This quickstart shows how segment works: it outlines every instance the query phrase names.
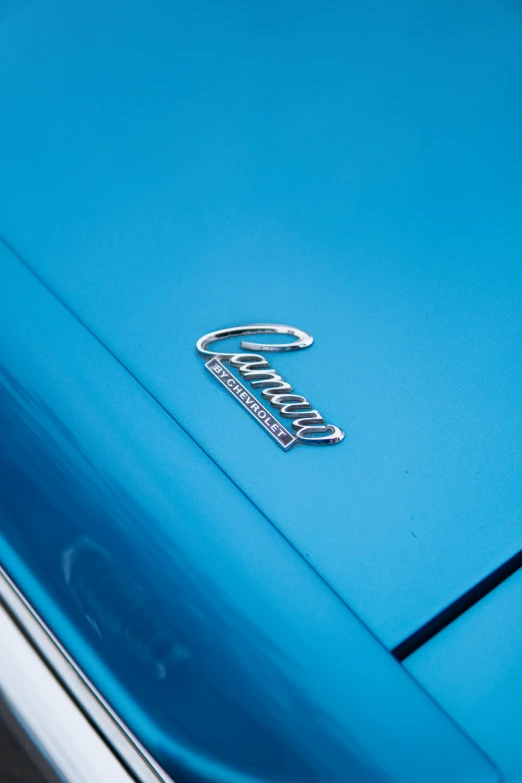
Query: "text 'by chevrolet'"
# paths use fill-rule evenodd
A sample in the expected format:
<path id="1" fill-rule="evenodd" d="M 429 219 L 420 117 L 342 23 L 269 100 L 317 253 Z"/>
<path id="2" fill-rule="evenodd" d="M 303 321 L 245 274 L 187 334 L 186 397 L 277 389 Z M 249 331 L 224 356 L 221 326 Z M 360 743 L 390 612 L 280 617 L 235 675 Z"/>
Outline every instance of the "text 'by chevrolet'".
<path id="1" fill-rule="evenodd" d="M 208 370 L 275 440 L 286 451 L 297 443 L 308 445 L 333 445 L 341 442 L 346 435 L 338 426 L 326 423 L 323 416 L 304 396 L 293 393 L 293 387 L 276 372 L 259 352 L 288 352 L 310 347 L 314 341 L 312 335 L 300 329 L 285 325 L 271 323 L 232 327 L 211 332 L 198 339 L 196 346 L 197 352 L 208 360 L 205 365 Z M 241 347 L 251 352 L 245 353 L 225 353 L 207 348 L 212 344 L 228 338 L 264 334 L 289 335 L 297 339 L 286 343 L 241 342 Z M 255 395 L 251 395 L 235 375 L 234 369 L 255 389 L 261 389 L 261 395 L 282 417 L 292 420 L 293 434 L 267 409 Z"/>

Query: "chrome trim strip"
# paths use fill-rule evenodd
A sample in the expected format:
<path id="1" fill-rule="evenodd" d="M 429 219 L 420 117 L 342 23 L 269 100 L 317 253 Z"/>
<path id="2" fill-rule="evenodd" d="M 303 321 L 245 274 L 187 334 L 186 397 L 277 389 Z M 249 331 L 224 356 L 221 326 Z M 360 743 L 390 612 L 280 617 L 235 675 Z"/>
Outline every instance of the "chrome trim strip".
<path id="1" fill-rule="evenodd" d="M 114 783 L 130 783 L 136 779 L 142 783 L 174 783 L 115 713 L 70 657 L 62 646 L 32 608 L 0 565 L 0 694 L 36 743 L 42 747 L 68 783 L 91 783 L 95 781 L 110 781 Z"/>

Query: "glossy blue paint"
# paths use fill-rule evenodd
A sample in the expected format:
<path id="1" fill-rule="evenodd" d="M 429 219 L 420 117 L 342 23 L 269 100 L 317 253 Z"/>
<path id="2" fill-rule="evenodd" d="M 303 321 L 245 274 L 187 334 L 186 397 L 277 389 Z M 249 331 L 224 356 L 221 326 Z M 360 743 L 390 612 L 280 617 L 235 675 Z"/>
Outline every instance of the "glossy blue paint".
<path id="1" fill-rule="evenodd" d="M 522 547 L 520 469 L 516 459 L 522 437 L 520 335 L 522 286 L 520 96 L 521 15 L 517 4 L 492 0 L 415 3 L 193 3 L 93 1 L 83 5 L 57 0 L 39 6 L 19 1 L 4 7 L 0 32 L 0 98 L 7 121 L 1 127 L 0 228 L 27 261 L 56 290 L 387 645 L 394 646 Z M 311 350 L 277 359 L 276 367 L 331 420 L 347 429 L 343 445 L 319 453 L 299 447 L 286 456 L 213 385 L 192 350 L 196 339 L 208 330 L 260 320 L 287 322 L 310 331 L 317 341 Z"/>
<path id="2" fill-rule="evenodd" d="M 405 661 L 405 666 L 491 756 L 495 758 L 502 772 L 505 783 L 520 783 L 522 779 L 521 735 L 522 731 L 522 629 L 520 621 L 522 602 L 522 571 L 519 571 L 426 645 Z"/>
<path id="3" fill-rule="evenodd" d="M 0 561 L 49 626 L 116 711 L 178 783 L 201 781 L 232 783 L 276 782 L 427 783 L 498 782 L 495 770 L 251 502 L 131 376 L 16 259 L 0 247 Z"/>

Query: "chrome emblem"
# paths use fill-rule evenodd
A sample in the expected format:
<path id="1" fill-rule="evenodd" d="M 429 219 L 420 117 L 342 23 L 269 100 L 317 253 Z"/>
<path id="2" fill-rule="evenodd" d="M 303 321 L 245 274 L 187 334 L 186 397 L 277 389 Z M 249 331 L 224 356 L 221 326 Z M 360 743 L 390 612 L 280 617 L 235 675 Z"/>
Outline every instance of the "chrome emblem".
<path id="1" fill-rule="evenodd" d="M 307 348 L 313 344 L 313 336 L 301 329 L 279 324 L 253 324 L 214 331 L 201 337 L 196 344 L 198 354 L 208 360 L 204 366 L 238 402 L 242 405 L 285 451 L 297 443 L 308 445 L 332 445 L 343 441 L 345 434 L 339 427 L 326 423 L 321 413 L 313 408 L 304 396 L 293 394 L 293 387 L 285 381 L 259 352 L 286 352 Z M 252 353 L 226 353 L 207 349 L 215 342 L 232 337 L 264 334 L 288 335 L 296 339 L 286 343 L 241 342 L 241 348 Z M 250 383 L 252 389 L 262 389 L 261 395 L 283 418 L 292 419 L 291 426 L 295 433 L 290 432 L 241 381 L 237 373 Z"/>

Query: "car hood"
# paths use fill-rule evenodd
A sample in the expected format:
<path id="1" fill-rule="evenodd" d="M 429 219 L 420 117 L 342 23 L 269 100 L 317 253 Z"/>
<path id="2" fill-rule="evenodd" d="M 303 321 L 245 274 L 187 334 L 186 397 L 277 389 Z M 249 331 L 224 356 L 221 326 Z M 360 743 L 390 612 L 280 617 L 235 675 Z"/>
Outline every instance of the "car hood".
<path id="1" fill-rule="evenodd" d="M 487 82 L 471 78 L 457 25 L 445 31 L 444 73 L 440 74 L 439 39 L 436 34 L 413 69 L 417 48 L 410 43 L 405 61 L 401 47 L 416 37 L 396 16 L 370 21 L 363 9 L 342 32 L 325 27 L 318 50 L 311 50 L 317 32 L 313 18 L 305 13 L 297 31 L 290 16 L 254 34 L 246 16 L 215 32 L 210 18 L 202 28 L 194 11 L 187 10 L 180 29 L 161 4 L 143 16 L 132 11 L 123 19 L 109 7 L 106 26 L 100 30 L 93 10 L 81 21 L 59 3 L 44 23 L 40 9 L 22 8 L 2 25 L 11 45 L 2 48 L 3 67 L 16 71 L 16 80 L 3 82 L 0 95 L 11 122 L 2 128 L 2 147 L 9 151 L 0 188 L 3 233 L 26 263 L 149 392 L 385 644 L 394 647 L 522 547 L 520 462 L 516 460 L 522 433 L 520 347 L 521 242 L 518 208 L 521 182 L 511 162 L 520 140 L 506 135 L 508 109 L 503 96 L 516 89 L 515 71 L 509 66 L 509 18 L 495 9 L 506 43 L 495 61 L 473 66 L 494 69 Z M 273 355 L 272 366 L 347 436 L 342 443 L 325 449 L 299 445 L 285 454 L 210 377 L 195 350 L 196 340 L 211 330 L 259 322 L 285 323 L 312 333 L 315 343 L 307 350 Z M 389 71 L 374 66 L 375 50 L 389 58 Z M 477 115 L 489 117 L 477 132 Z"/>

